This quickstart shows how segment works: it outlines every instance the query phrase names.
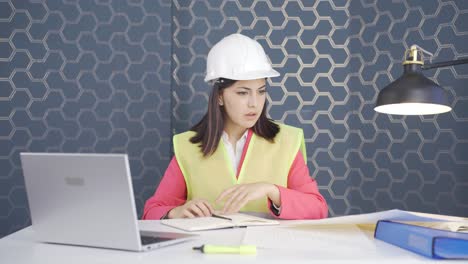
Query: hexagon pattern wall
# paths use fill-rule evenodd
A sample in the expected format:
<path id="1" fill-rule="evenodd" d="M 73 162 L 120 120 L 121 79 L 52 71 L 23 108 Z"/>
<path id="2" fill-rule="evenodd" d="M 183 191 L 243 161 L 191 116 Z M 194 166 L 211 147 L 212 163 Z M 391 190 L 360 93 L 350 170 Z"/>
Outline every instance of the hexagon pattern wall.
<path id="1" fill-rule="evenodd" d="M 198 121 L 205 111 L 209 88 L 203 81 L 206 54 L 211 46 L 227 34 L 238 32 L 254 37 L 263 45 L 275 67 L 282 75 L 269 81 L 268 112 L 272 118 L 304 129 L 308 146 L 308 160 L 311 176 L 315 177 L 330 206 L 330 216 L 396 208 L 467 216 L 468 212 L 467 178 L 468 156 L 468 90 L 464 85 L 468 77 L 468 65 L 427 71 L 426 75 L 448 89 L 454 110 L 447 114 L 425 117 L 400 117 L 377 114 L 372 110 L 378 91 L 401 74 L 401 60 L 405 49 L 414 43 L 435 54 L 436 60 L 449 60 L 468 56 L 468 2 L 463 0 L 397 1 L 356 0 L 294 1 L 222 1 L 200 0 L 194 1 L 144 0 L 112 1 L 107 0 L 17 1 L 0 1 L 0 237 L 30 224 L 22 173 L 18 155 L 21 151 L 129 153 L 138 211 L 140 215 L 144 201 L 153 193 L 172 155 L 170 138 L 174 132 L 182 132 Z"/>
<path id="2" fill-rule="evenodd" d="M 170 159 L 171 117 L 170 99 L 171 1 L 18 1 L 0 2 L 0 237 L 30 223 L 22 172 L 20 167 L 19 152 L 24 151 L 120 153 L 128 153 L 137 205 L 140 214 L 144 202 L 154 191 Z"/>

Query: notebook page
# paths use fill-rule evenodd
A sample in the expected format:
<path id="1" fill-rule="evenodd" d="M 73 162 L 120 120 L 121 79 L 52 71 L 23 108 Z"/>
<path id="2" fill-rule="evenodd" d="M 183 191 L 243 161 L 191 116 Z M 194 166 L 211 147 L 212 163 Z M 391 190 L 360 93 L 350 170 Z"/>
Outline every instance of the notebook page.
<path id="1" fill-rule="evenodd" d="M 223 219 L 211 217 L 199 217 L 195 218 L 189 218 L 171 219 L 167 219 L 161 220 L 162 224 L 177 228 L 182 230 L 189 231 L 195 231 L 204 230 L 217 229 L 229 227 L 232 227 L 233 225 L 231 221 Z"/>
<path id="2" fill-rule="evenodd" d="M 245 214 L 237 213 L 238 214 L 222 215 L 225 217 L 232 219 L 233 224 L 236 225 L 254 226 L 261 225 L 278 225 L 279 223 L 278 221 L 274 220 L 257 217 Z"/>

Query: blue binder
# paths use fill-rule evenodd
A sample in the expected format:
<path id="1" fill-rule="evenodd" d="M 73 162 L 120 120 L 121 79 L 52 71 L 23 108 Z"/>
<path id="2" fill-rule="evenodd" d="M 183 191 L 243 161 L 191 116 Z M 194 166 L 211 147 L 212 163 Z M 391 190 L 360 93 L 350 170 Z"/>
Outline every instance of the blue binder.
<path id="1" fill-rule="evenodd" d="M 409 224 L 390 221 L 388 220 L 379 220 L 377 224 L 374 235 L 375 238 L 394 245 L 428 257 L 439 259 L 468 259 L 468 233 L 458 232 L 454 232 Z"/>

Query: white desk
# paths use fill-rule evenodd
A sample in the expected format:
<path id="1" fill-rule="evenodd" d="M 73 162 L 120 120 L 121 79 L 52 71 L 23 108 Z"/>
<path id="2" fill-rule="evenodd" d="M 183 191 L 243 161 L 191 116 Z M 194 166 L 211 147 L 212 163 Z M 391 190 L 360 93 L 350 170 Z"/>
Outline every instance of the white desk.
<path id="1" fill-rule="evenodd" d="M 316 249 L 321 245 L 310 244 L 310 251 L 301 250 L 301 251 L 265 249 L 258 249 L 257 255 L 250 256 L 246 255 L 208 255 L 192 250 L 192 246 L 198 246 L 206 243 L 215 244 L 239 244 L 248 230 L 244 228 L 199 232 L 200 236 L 194 240 L 144 253 L 82 247 L 49 244 L 35 242 L 34 232 L 30 226 L 0 240 L 0 264 L 32 264 L 45 263 L 49 264 L 62 263 L 72 264 L 95 263 L 103 264 L 108 263 L 116 264 L 123 263 L 130 263 L 134 264 L 143 263 L 153 264 L 162 263 L 251 263 L 319 263 L 377 263 L 428 263 L 438 262 L 412 253 L 373 239 L 371 230 L 361 229 L 374 247 L 370 252 L 356 252 L 356 256 L 349 253 L 341 254 L 339 244 L 335 248 L 324 252 Z M 174 231 L 176 230 L 162 225 L 157 221 L 140 221 L 140 227 L 144 230 Z M 275 227 L 268 227 L 274 232 Z"/>

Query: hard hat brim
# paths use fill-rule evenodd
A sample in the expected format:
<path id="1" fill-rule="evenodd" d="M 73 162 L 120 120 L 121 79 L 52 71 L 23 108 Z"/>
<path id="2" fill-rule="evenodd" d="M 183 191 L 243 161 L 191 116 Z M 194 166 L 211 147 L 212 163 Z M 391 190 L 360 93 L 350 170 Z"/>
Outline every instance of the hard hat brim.
<path id="1" fill-rule="evenodd" d="M 234 80 L 252 80 L 264 78 L 276 77 L 280 76 L 280 73 L 273 69 L 268 70 L 254 71 L 251 72 L 239 74 L 238 75 L 232 74 L 224 74 L 221 76 L 206 76 L 204 80 L 205 82 L 209 82 L 215 80 L 219 78 L 224 78 Z"/>

